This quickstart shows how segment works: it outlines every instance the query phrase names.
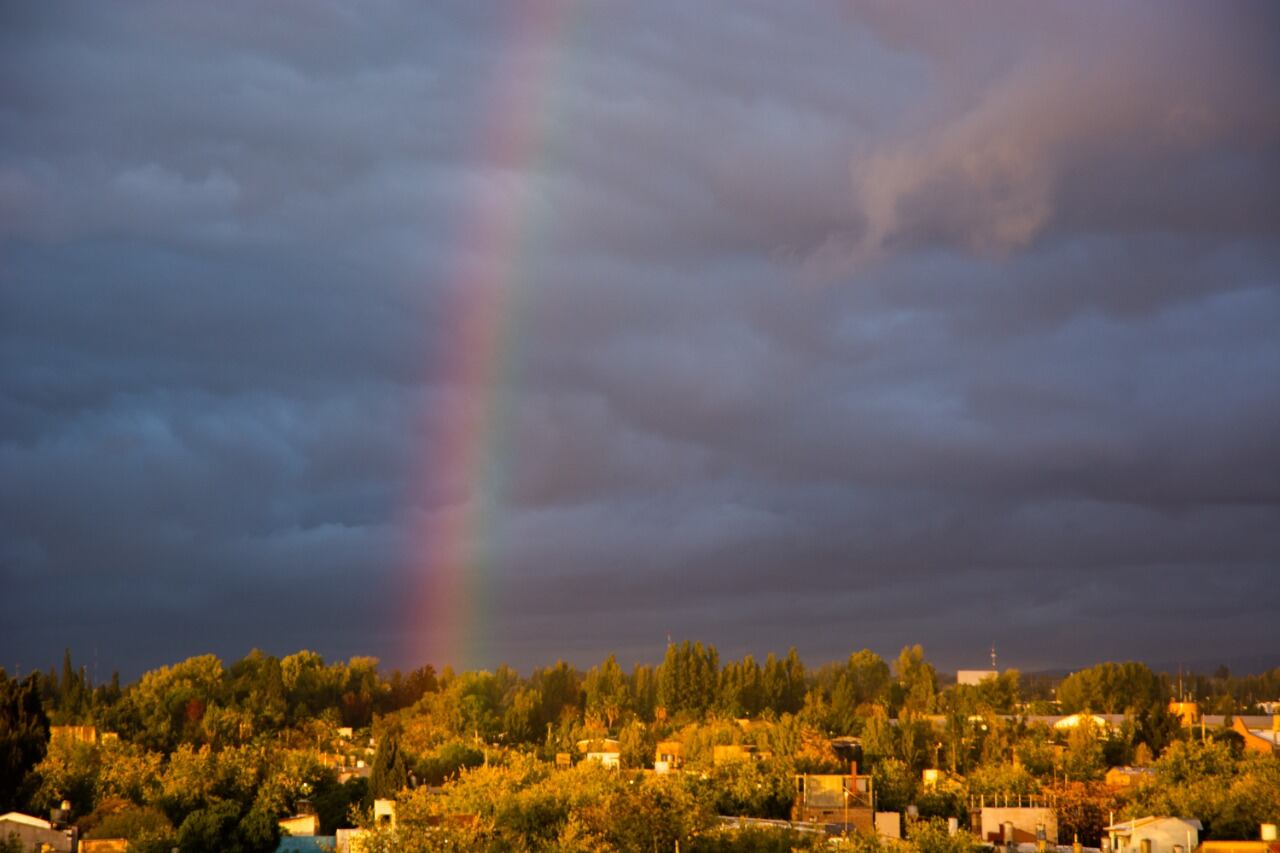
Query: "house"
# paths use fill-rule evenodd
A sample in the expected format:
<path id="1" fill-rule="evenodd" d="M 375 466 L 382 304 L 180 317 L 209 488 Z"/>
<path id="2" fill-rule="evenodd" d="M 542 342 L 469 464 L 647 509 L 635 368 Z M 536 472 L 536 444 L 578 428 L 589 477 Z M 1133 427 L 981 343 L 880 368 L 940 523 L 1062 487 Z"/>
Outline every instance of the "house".
<path id="1" fill-rule="evenodd" d="M 354 778 L 370 778 L 372 768 L 362 759 L 358 759 L 353 763 L 347 763 L 337 770 L 338 778 L 338 782 L 342 784 Z"/>
<path id="2" fill-rule="evenodd" d="M 1191 701 L 1181 701 L 1171 700 L 1168 706 L 1168 710 L 1171 714 L 1179 719 L 1180 723 L 1183 727 L 1190 727 L 1195 725 L 1199 721 L 1200 715 L 1198 703 Z"/>
<path id="3" fill-rule="evenodd" d="M 713 766 L 721 766 L 748 761 L 764 761 L 772 758 L 772 752 L 759 750 L 755 745 L 747 744 L 735 744 L 731 745 L 717 745 L 713 747 Z"/>
<path id="4" fill-rule="evenodd" d="M 1213 841 L 1206 841 L 1196 849 L 1194 853 L 1280 853 L 1280 842 L 1259 840 L 1255 841 L 1217 840 Z"/>
<path id="5" fill-rule="evenodd" d="M 876 812 L 874 816 L 874 823 L 878 837 L 898 840 L 902 840 L 901 812 Z"/>
<path id="6" fill-rule="evenodd" d="M 871 775 L 857 775 L 854 767 L 850 774 L 803 774 L 795 777 L 796 793 L 791 816 L 792 821 L 844 826 L 868 833 L 874 832 L 874 800 L 873 781 Z"/>
<path id="7" fill-rule="evenodd" d="M 294 837 L 303 837 L 316 836 L 319 832 L 319 820 L 314 808 L 310 801 L 305 799 L 298 802 L 297 814 L 291 817 L 283 818 L 277 822 L 283 834 Z"/>
<path id="8" fill-rule="evenodd" d="M 1202 825 L 1197 819 L 1149 816 L 1115 824 L 1106 828 L 1113 853 L 1190 853 L 1197 846 Z"/>
<path id="9" fill-rule="evenodd" d="M 1277 839 L 1277 824 L 1262 824 L 1260 828 L 1260 839 L 1255 841 L 1233 840 L 1222 840 L 1206 841 L 1197 848 L 1194 853 L 1280 853 L 1280 843 Z"/>
<path id="10" fill-rule="evenodd" d="M 948 785 L 956 785 L 963 784 L 963 777 L 957 774 L 952 774 L 943 769 L 933 768 L 924 768 L 921 775 L 921 790 L 926 791 L 936 791 Z"/>
<path id="11" fill-rule="evenodd" d="M 97 730 L 95 726 L 51 726 L 49 730 L 51 743 L 61 740 L 67 740 L 92 745 L 97 743 Z"/>
<path id="12" fill-rule="evenodd" d="M 977 686 L 986 680 L 998 677 L 999 673 L 994 670 L 961 670 L 957 671 L 957 685 Z"/>
<path id="13" fill-rule="evenodd" d="M 394 799 L 375 799 L 373 805 L 373 821 L 375 825 L 395 828 L 396 824 L 396 804 Z"/>
<path id="14" fill-rule="evenodd" d="M 1099 732 L 1106 732 L 1122 723 L 1124 719 L 1123 715 L 1112 715 L 1090 714 L 1082 712 L 1062 717 L 1053 722 L 1053 729 L 1058 732 L 1069 732 L 1086 722 L 1091 723 Z"/>
<path id="15" fill-rule="evenodd" d="M 608 769 L 620 769 L 620 752 L 593 751 L 587 753 L 585 757 L 587 761 L 592 761 L 597 762 Z"/>
<path id="16" fill-rule="evenodd" d="M 1122 789 L 1135 787 L 1153 781 L 1156 773 L 1152 768 L 1125 766 L 1111 767 L 1105 775 L 1105 784 L 1113 788 Z"/>
<path id="17" fill-rule="evenodd" d="M 655 772 L 662 773 L 680 769 L 683 764 L 683 743 L 677 740 L 665 740 L 657 743 L 655 750 L 654 766 Z"/>
<path id="18" fill-rule="evenodd" d="M 58 829 L 48 821 L 17 812 L 10 812 L 0 816 L 0 838 L 6 839 L 12 835 L 16 835 L 23 850 L 40 850 L 46 845 L 55 853 L 70 853 L 75 849 L 76 833 L 74 829 Z"/>
<path id="19" fill-rule="evenodd" d="M 595 761 L 610 769 L 620 769 L 620 743 L 617 739 L 607 738 L 585 739 L 577 742 L 577 748 L 588 761 Z"/>
<path id="20" fill-rule="evenodd" d="M 339 828 L 335 837 L 334 853 L 362 853 L 364 846 L 364 837 L 368 834 L 368 830 L 359 828 Z"/>
<path id="21" fill-rule="evenodd" d="M 983 806 L 974 818 L 975 829 L 980 839 L 999 844 L 1034 842 L 1041 840 L 1053 845 L 1058 844 L 1058 828 L 1056 812 L 1051 808 L 1040 806 Z"/>
<path id="22" fill-rule="evenodd" d="M 1242 736 L 1245 750 L 1267 755 L 1280 755 L 1280 715 L 1273 715 L 1270 729 L 1258 728 L 1251 727 L 1245 719 L 1238 716 L 1233 718 L 1232 730 Z"/>
<path id="23" fill-rule="evenodd" d="M 319 828 L 318 817 L 314 814 L 304 814 L 280 819 L 278 823 L 280 829 L 289 836 L 296 837 L 317 836 Z"/>
<path id="24" fill-rule="evenodd" d="M 584 755 L 593 752 L 620 752 L 620 741 L 614 738 L 604 737 L 600 738 L 585 739 L 577 741 L 576 744 L 578 751 Z"/>
<path id="25" fill-rule="evenodd" d="M 78 849 L 79 853 L 128 853 L 129 841 L 123 838 L 113 838 L 109 839 L 87 839 L 80 841 Z"/>

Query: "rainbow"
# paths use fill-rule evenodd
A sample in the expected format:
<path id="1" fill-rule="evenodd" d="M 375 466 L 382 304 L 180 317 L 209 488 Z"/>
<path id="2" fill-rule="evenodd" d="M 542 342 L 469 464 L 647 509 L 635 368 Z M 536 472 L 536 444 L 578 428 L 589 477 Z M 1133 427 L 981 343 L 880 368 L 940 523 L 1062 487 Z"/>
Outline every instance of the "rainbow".
<path id="1" fill-rule="evenodd" d="M 428 492 L 449 491 L 443 504 L 434 497 L 421 525 L 413 534 L 412 572 L 417 590 L 410 607 L 411 660 L 464 668 L 482 667 L 487 663 L 493 577 L 501 561 L 496 535 L 509 460 L 504 409 L 518 364 L 517 318 L 521 287 L 538 231 L 533 182 L 528 178 L 542 168 L 552 123 L 553 95 L 568 52 L 569 2 L 519 2 L 503 8 L 511 15 L 498 53 L 492 94 L 487 100 L 477 147 L 487 175 L 497 177 L 470 198 L 461 219 L 448 291 L 449 347 L 437 354 L 451 398 L 467 402 L 450 402 L 433 430 L 420 480 Z"/>

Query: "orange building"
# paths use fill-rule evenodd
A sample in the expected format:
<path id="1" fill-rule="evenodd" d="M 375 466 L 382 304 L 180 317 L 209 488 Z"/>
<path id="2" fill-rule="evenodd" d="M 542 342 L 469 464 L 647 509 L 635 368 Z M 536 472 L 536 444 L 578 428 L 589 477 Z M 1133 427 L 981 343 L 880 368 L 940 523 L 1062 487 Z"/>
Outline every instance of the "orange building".
<path id="1" fill-rule="evenodd" d="M 1237 716 L 1233 718 L 1232 730 L 1242 736 L 1245 749 L 1267 755 L 1275 755 L 1280 754 L 1280 715 L 1273 715 L 1271 730 L 1249 728 L 1241 717 Z"/>

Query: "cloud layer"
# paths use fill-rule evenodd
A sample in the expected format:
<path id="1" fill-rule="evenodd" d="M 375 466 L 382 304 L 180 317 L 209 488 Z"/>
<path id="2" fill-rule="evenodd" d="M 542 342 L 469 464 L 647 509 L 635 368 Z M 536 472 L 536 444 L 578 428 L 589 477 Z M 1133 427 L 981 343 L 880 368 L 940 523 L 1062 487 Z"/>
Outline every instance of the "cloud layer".
<path id="1" fill-rule="evenodd" d="M 812 660 L 917 642 L 945 666 L 980 662 L 993 641 L 1010 664 L 1033 668 L 1109 657 L 1194 658 L 1274 651 L 1280 540 L 1280 21 L 1270 6 L 949 3 L 939 9 L 873 1 L 796 9 L 773 3 L 527 6 L 519 17 L 465 3 L 424 9 L 387 0 L 355 13 L 343 4 L 111 4 L 6 8 L 0 33 L 0 561 L 5 597 L 0 665 L 47 666 L 66 645 L 127 672 L 199 651 L 314 649 L 414 666 L 422 602 L 411 602 L 422 527 L 476 496 L 456 469 L 432 465 L 432 449 L 459 410 L 500 406 L 503 489 L 485 532 L 495 552 L 485 664 L 658 658 L 667 635 L 708 639 L 730 655 L 796 646 Z M 447 365 L 460 344 L 457 269 L 514 260 L 468 256 L 467 226 L 509 215 L 518 227 L 508 370 L 496 388 L 459 383 Z M 503 147 L 513 104 L 531 115 L 526 148 Z"/>

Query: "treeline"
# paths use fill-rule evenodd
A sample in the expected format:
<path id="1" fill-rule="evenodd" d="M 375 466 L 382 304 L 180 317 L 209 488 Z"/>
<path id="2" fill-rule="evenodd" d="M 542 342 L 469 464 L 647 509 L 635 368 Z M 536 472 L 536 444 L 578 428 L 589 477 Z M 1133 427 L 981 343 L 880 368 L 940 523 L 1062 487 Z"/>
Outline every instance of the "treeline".
<path id="1" fill-rule="evenodd" d="M 1258 675 L 1233 676 L 1223 667 L 1212 675 L 1156 673 L 1140 663 L 1104 663 L 1057 680 L 1008 671 L 977 686 L 946 685 L 918 646 L 904 648 L 892 665 L 870 650 L 856 651 L 845 660 L 807 669 L 794 649 L 784 656 L 768 655 L 762 662 L 750 657 L 722 662 L 715 646 L 686 642 L 671 645 L 660 665 L 639 664 L 627 673 L 612 656 L 584 673 L 561 661 L 523 677 L 505 664 L 493 671 L 457 674 L 427 665 L 409 672 L 381 673 L 377 658 L 357 657 L 327 664 L 318 654 L 306 650 L 280 659 L 256 650 L 227 668 L 212 654 L 146 672 L 134 685 L 122 686 L 118 674 L 96 686 L 67 650 L 61 668 L 27 677 L 45 713 L 54 725 L 91 724 L 171 750 L 177 743 L 246 738 L 254 733 L 279 731 L 318 717 L 346 726 L 365 727 L 375 718 L 405 708 L 463 678 L 467 694 L 518 736 L 532 737 L 569 710 L 613 725 L 626 714 L 651 722 L 659 714 L 754 716 L 810 711 L 826 717 L 834 732 L 844 735 L 865 706 L 876 705 L 894 719 L 903 711 L 919 714 L 987 708 L 997 713 L 1138 713 L 1179 697 L 1200 702 L 1204 713 L 1231 714 L 1259 713 L 1258 703 L 1280 699 L 1280 667 Z"/>

